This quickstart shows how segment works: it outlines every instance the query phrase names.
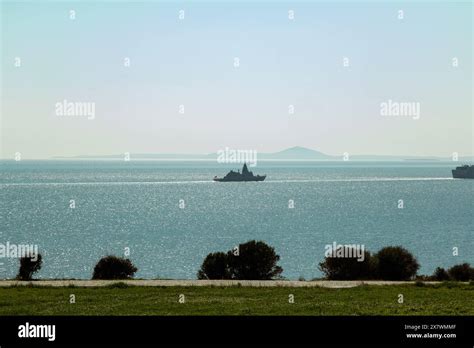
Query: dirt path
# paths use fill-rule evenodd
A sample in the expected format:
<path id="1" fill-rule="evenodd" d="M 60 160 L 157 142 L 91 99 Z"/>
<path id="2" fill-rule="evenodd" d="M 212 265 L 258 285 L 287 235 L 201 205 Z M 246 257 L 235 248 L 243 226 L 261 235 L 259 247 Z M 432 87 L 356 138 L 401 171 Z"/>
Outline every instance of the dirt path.
<path id="1" fill-rule="evenodd" d="M 324 280 L 312 281 L 291 281 L 279 280 L 269 281 L 247 280 L 154 280 L 44 280 L 30 281 L 0 280 L 0 287 L 21 286 L 26 286 L 30 285 L 41 286 L 64 287 L 70 286 L 85 287 L 99 287 L 108 286 L 119 282 L 137 286 L 164 286 L 168 287 L 173 286 L 231 286 L 260 287 L 314 287 L 337 288 L 350 288 L 366 284 L 369 285 L 386 285 L 413 284 L 413 281 L 328 281 Z M 427 284 L 435 284 L 440 282 L 424 282 Z"/>

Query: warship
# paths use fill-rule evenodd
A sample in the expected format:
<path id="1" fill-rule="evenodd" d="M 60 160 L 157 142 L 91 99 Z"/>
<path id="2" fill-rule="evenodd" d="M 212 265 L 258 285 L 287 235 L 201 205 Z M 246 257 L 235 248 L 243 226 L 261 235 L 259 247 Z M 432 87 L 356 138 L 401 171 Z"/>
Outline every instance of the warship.
<path id="1" fill-rule="evenodd" d="M 266 176 L 266 175 L 261 176 L 259 175 L 254 176 L 253 172 L 249 171 L 245 162 L 242 169 L 242 174 L 238 171 L 236 172 L 232 170 L 225 176 L 222 178 L 218 178 L 216 175 L 213 179 L 214 181 L 221 182 L 236 182 L 257 181 L 261 181 L 265 180 Z"/>
<path id="2" fill-rule="evenodd" d="M 453 178 L 468 179 L 474 179 L 474 165 L 468 166 L 470 165 L 462 165 L 464 166 L 459 166 L 452 170 L 452 172 Z"/>

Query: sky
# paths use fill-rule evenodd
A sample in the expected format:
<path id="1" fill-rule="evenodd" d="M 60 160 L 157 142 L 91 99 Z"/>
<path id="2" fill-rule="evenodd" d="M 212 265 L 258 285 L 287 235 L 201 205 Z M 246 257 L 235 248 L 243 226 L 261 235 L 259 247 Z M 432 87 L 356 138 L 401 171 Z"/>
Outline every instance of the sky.
<path id="1" fill-rule="evenodd" d="M 450 156 L 454 152 L 467 156 L 474 155 L 472 26 L 473 6 L 470 2 L 333 2 L 309 1 L 221 2 L 217 1 L 169 2 L 98 1 L 94 2 L 28 2 L 3 1 L 1 7 L 1 85 L 2 89 L 0 158 L 13 158 L 17 152 L 25 159 L 50 158 L 54 156 L 101 155 L 132 153 L 211 153 L 226 148 L 273 152 L 296 146 L 308 147 L 331 155 L 348 154 Z M 420 112 L 381 114 L 381 104 L 390 102 L 416 104 Z M 57 105 L 70 102 L 74 106 L 93 105 L 94 114 L 75 109 L 69 114 L 61 114 Z"/>

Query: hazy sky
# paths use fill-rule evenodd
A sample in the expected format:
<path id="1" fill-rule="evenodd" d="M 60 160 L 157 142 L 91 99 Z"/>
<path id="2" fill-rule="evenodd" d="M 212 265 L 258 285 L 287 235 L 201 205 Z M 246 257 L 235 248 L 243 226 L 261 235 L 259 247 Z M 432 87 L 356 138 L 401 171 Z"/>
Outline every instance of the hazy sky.
<path id="1" fill-rule="evenodd" d="M 452 152 L 473 155 L 472 62 L 472 3 L 451 3 L 307 2 L 301 3 L 285 2 L 216 2 L 168 3 L 96 2 L 40 2 L 2 3 L 2 107 L 1 158 L 11 158 L 20 151 L 23 158 L 131 153 L 210 153 L 226 147 L 271 152 L 294 146 L 305 146 L 335 155 L 345 152 L 352 154 L 423 155 L 450 156 Z M 381 116 L 381 102 L 419 102 L 420 116 Z M 56 104 L 65 101 L 94 103 L 95 116 L 58 114 Z M 294 20 L 289 18 L 289 10 L 294 11 Z M 294 105 L 294 114 L 289 113 L 289 105 Z M 125 58 L 130 58 L 130 66 L 125 66 Z M 75 19 L 71 19 L 71 10 L 75 10 Z M 184 19 L 180 19 L 180 10 L 184 10 Z M 343 66 L 345 56 L 350 66 Z"/>

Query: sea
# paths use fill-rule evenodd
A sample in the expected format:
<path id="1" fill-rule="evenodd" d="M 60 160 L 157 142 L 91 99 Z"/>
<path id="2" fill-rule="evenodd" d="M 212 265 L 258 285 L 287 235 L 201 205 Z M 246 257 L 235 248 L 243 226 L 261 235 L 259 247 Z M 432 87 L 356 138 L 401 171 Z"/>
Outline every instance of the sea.
<path id="1" fill-rule="evenodd" d="M 139 270 L 134 277 L 150 279 L 196 279 L 196 274 L 207 253 L 230 250 L 240 243 L 255 239 L 264 241 L 276 249 L 285 278 L 293 280 L 303 278 L 307 280 L 323 276 L 317 265 L 323 261 L 327 244 L 359 244 L 372 253 L 386 246 L 400 245 L 414 254 L 421 265 L 418 274 L 431 274 L 437 266 L 446 267 L 465 262 L 474 263 L 474 180 L 452 178 L 451 171 L 459 162 L 402 161 L 398 162 L 319 161 L 259 161 L 257 166 L 248 168 L 256 174 L 267 175 L 265 182 L 220 183 L 212 180 L 214 176 L 223 176 L 231 169 L 240 169 L 240 164 L 223 164 L 212 161 L 144 161 L 94 160 L 7 161 L 0 161 L 0 244 L 36 245 L 43 256 L 43 267 L 35 277 L 39 278 L 90 279 L 95 265 L 100 258 L 106 255 L 128 256 Z M 18 270 L 19 260 L 13 257 L 0 258 L 0 278 L 14 278 Z"/>

